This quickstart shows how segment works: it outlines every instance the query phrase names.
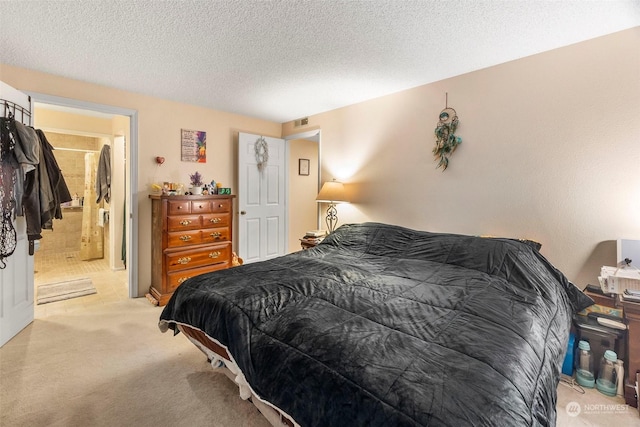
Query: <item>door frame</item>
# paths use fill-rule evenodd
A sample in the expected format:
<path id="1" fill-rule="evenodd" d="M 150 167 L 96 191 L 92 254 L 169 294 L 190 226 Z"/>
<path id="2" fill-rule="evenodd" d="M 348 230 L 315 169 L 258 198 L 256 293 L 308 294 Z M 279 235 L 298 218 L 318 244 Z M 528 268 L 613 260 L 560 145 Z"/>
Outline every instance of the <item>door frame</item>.
<path id="1" fill-rule="evenodd" d="M 298 139 L 315 140 L 317 137 L 318 151 L 318 160 L 317 165 L 318 169 L 317 184 L 317 191 L 320 190 L 322 182 L 322 172 L 321 168 L 322 160 L 321 128 L 311 130 L 282 137 L 285 141 L 285 156 L 288 161 L 290 157 L 290 141 Z M 320 204 L 317 205 L 317 228 L 321 229 L 321 215 Z M 286 187 L 287 202 L 288 204 L 289 184 L 289 171 L 287 170 L 286 179 L 285 183 Z M 287 252 L 289 251 L 288 244 L 288 208 L 287 210 L 287 219 L 286 223 L 287 231 L 287 236 L 285 248 Z"/>
<path id="2" fill-rule="evenodd" d="M 127 141 L 129 148 L 125 169 L 129 174 L 128 190 L 130 194 L 124 196 L 127 207 L 128 218 L 127 225 L 127 253 L 126 267 L 128 275 L 129 298 L 137 298 L 139 289 L 138 282 L 138 209 L 137 202 L 134 197 L 137 193 L 138 179 L 137 168 L 132 165 L 138 165 L 138 114 L 137 110 L 90 102 L 34 92 L 24 91 L 27 95 L 31 96 L 33 103 L 43 103 L 72 108 L 94 111 L 102 113 L 129 117 L 130 135 L 130 141 Z"/>

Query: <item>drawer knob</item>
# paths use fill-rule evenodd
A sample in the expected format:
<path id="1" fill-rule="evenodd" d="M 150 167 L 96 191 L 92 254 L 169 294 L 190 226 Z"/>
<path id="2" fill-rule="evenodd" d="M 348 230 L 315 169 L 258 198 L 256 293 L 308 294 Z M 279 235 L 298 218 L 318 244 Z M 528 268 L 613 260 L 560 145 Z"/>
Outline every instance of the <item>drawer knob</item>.
<path id="1" fill-rule="evenodd" d="M 215 217 L 217 218 L 214 218 L 210 219 L 210 222 L 216 224 L 220 222 L 221 222 L 221 218 Z"/>
<path id="2" fill-rule="evenodd" d="M 182 209 L 182 206 L 178 206 L 177 209 L 180 210 Z"/>
<path id="3" fill-rule="evenodd" d="M 223 204 L 219 204 L 218 208 L 219 206 L 219 208 L 223 208 Z"/>
<path id="4" fill-rule="evenodd" d="M 214 233 L 210 233 L 210 236 L 217 239 L 218 237 L 219 239 L 222 235 L 222 233 L 218 232 L 212 232 Z"/>
<path id="5" fill-rule="evenodd" d="M 183 235 L 182 237 L 181 235 L 179 239 L 186 242 L 187 241 L 191 240 L 192 238 L 192 236 L 188 235 Z"/>
<path id="6" fill-rule="evenodd" d="M 187 219 L 183 220 L 180 223 L 181 225 L 186 226 L 190 224 L 192 222 L 189 220 L 185 220 Z"/>
<path id="7" fill-rule="evenodd" d="M 187 264 L 191 261 L 191 257 L 182 257 L 177 260 L 177 262 L 180 264 Z"/>
<path id="8" fill-rule="evenodd" d="M 180 284 L 181 284 L 189 278 L 190 277 L 182 277 L 178 279 L 177 283 Z"/>
<path id="9" fill-rule="evenodd" d="M 214 251 L 209 254 L 209 258 L 214 258 L 214 259 L 219 257 L 221 254 L 222 253 L 218 251 Z"/>
<path id="10" fill-rule="evenodd" d="M 204 207 L 200 204 L 201 205 L 197 205 L 198 208 L 201 209 Z"/>

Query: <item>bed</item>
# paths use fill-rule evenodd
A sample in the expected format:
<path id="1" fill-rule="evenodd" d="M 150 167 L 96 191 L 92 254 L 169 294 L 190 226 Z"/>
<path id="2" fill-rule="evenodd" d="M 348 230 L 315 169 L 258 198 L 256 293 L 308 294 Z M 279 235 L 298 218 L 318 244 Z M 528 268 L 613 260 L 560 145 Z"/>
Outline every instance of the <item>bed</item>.
<path id="1" fill-rule="evenodd" d="M 159 329 L 181 331 L 210 358 L 213 367 L 223 368 L 239 386 L 241 397 L 251 399 L 274 425 L 327 426 L 444 426 L 489 425 L 495 426 L 556 425 L 556 392 L 573 314 L 593 302 L 542 256 L 536 242 L 427 232 L 387 224 L 365 223 L 343 225 L 315 248 L 264 261 L 193 277 L 180 285 L 160 315 Z"/>

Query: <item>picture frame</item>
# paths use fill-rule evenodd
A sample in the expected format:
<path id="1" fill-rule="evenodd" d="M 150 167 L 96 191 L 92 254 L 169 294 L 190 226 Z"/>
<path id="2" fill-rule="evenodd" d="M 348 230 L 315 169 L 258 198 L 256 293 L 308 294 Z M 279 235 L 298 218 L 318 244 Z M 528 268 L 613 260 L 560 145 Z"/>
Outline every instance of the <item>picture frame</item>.
<path id="1" fill-rule="evenodd" d="M 181 161 L 202 163 L 206 163 L 206 131 L 201 131 L 185 129 L 181 129 Z"/>
<path id="2" fill-rule="evenodd" d="M 298 174 L 304 176 L 309 176 L 310 174 L 309 170 L 310 168 L 310 160 L 301 158 L 299 160 L 299 170 Z"/>

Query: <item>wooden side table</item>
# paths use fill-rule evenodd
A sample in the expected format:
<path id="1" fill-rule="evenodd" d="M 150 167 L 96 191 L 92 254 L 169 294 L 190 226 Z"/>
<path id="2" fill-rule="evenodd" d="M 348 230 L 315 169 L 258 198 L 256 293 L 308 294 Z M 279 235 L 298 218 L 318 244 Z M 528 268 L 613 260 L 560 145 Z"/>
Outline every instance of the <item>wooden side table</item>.
<path id="1" fill-rule="evenodd" d="M 625 386 L 624 391 L 626 403 L 634 407 L 638 407 L 638 399 L 636 398 L 635 385 L 637 375 L 640 371 L 640 303 L 622 300 L 620 297 L 620 302 L 623 308 L 625 318 L 628 323 L 628 366 L 625 366 Z"/>

